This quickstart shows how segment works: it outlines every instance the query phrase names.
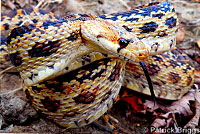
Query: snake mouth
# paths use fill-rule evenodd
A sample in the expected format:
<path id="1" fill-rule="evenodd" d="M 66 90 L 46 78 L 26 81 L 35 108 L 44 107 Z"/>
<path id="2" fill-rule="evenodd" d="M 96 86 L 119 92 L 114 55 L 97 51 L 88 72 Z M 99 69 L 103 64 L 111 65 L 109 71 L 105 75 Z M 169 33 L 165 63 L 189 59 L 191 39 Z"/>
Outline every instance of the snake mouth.
<path id="1" fill-rule="evenodd" d="M 149 51 L 146 51 L 146 53 L 144 52 L 142 52 L 138 54 L 133 55 L 126 57 L 128 56 L 120 55 L 119 57 L 123 60 L 127 61 L 128 63 L 137 64 L 138 64 L 143 61 L 148 57 L 149 53 Z"/>
<path id="2" fill-rule="evenodd" d="M 148 56 L 149 55 L 149 51 L 145 51 L 147 52 L 143 52 L 139 53 L 138 59 L 141 61 L 145 60 Z"/>
<path id="3" fill-rule="evenodd" d="M 145 56 L 140 53 L 138 57 L 140 60 L 143 60 L 147 57 Z"/>
<path id="4" fill-rule="evenodd" d="M 101 43 L 101 46 L 100 46 L 104 52 L 105 50 L 107 54 L 108 53 L 117 57 L 119 57 L 123 60 L 133 63 L 140 62 L 144 60 L 149 54 L 149 50 L 145 45 L 140 43 L 141 42 L 137 42 L 134 44 L 132 44 L 126 48 L 120 48 L 119 44 L 116 43 L 116 42 L 105 39 L 107 38 L 99 37 L 97 41 Z"/>

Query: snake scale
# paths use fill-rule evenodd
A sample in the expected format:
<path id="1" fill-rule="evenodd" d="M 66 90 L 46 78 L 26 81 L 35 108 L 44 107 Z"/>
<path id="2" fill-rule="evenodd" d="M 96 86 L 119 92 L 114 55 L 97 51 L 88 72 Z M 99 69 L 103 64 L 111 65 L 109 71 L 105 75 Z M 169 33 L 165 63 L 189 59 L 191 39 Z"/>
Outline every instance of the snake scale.
<path id="1" fill-rule="evenodd" d="M 177 17 L 174 9 L 172 5 L 166 2 L 158 2 L 144 5 L 128 11 L 98 16 L 94 16 L 85 14 L 79 14 L 69 15 L 59 19 L 52 13 L 47 13 L 41 10 L 20 10 L 11 17 L 4 15 L 2 17 L 1 26 L 3 29 L 1 34 L 7 37 L 2 36 L 0 59 L 1 57 L 1 67 L 10 59 L 19 72 L 23 80 L 24 90 L 27 97 L 32 104 L 34 108 L 61 126 L 68 128 L 78 127 L 86 125 L 97 119 L 105 113 L 113 105 L 121 87 L 121 86 L 149 95 L 148 83 L 139 62 L 144 61 L 147 66 L 153 84 L 156 97 L 169 100 L 176 100 L 181 98 L 190 88 L 194 80 L 194 69 L 187 56 L 175 47 L 176 41 L 176 33 L 178 25 Z M 23 20 L 28 16 L 22 12 L 28 12 L 29 18 L 33 23 L 20 26 L 24 22 Z M 12 30 L 8 36 L 7 35 L 10 30 Z"/>

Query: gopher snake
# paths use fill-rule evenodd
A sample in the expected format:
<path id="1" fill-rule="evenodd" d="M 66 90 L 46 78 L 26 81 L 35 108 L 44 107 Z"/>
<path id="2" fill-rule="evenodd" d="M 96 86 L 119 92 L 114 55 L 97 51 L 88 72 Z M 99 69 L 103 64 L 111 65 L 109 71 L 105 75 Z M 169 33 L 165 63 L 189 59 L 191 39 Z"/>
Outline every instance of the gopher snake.
<path id="1" fill-rule="evenodd" d="M 24 82 L 24 89 L 27 97 L 36 109 L 60 125 L 68 128 L 86 125 L 97 119 L 111 107 L 122 85 L 130 89 L 138 91 L 146 94 L 150 94 L 142 69 L 137 62 L 144 61 L 148 67 L 154 86 L 156 96 L 160 98 L 173 100 L 181 97 L 188 91 L 194 80 L 193 73 L 194 70 L 188 61 L 187 56 L 182 53 L 177 49 L 173 48 L 176 45 L 175 38 L 178 23 L 174 8 L 167 2 L 161 3 L 153 3 L 145 5 L 129 11 L 102 15 L 98 17 L 84 14 L 71 15 L 66 16 L 59 20 L 40 22 L 33 24 L 26 25 L 13 29 L 7 39 L 7 48 L 2 45 L 4 49 L 8 50 L 11 61 L 18 69 Z M 172 51 L 161 53 L 170 49 Z"/>

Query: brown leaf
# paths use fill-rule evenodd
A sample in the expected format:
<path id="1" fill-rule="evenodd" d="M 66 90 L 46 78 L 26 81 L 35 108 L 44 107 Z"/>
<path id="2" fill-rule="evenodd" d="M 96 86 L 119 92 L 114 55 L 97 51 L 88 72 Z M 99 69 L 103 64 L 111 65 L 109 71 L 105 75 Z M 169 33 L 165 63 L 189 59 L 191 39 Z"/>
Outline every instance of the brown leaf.
<path id="1" fill-rule="evenodd" d="M 200 3 L 200 0 L 192 0 L 192 2 L 195 2 Z"/>
<path id="2" fill-rule="evenodd" d="M 145 106 L 147 111 L 152 112 L 160 107 L 159 104 L 154 105 L 154 102 L 151 100 L 145 100 L 144 106 Z"/>
<path id="3" fill-rule="evenodd" d="M 185 36 L 185 30 L 183 29 L 179 29 L 177 33 L 177 37 L 176 38 L 178 42 L 184 41 L 183 40 Z"/>
<path id="4" fill-rule="evenodd" d="M 172 103 L 170 107 L 166 107 L 165 111 L 166 110 L 170 110 L 168 111 L 175 110 L 179 112 L 179 113 L 184 115 L 185 116 L 189 116 L 193 114 L 192 110 L 191 112 L 189 101 L 194 101 L 194 92 L 192 93 L 188 93 L 179 100 Z"/>
<path id="5" fill-rule="evenodd" d="M 200 49 L 200 40 L 199 41 L 198 39 L 197 44 Z"/>
<path id="6" fill-rule="evenodd" d="M 149 126 L 156 128 L 157 128 L 161 127 L 166 126 L 167 123 L 165 119 L 163 119 L 157 118 L 159 119 L 155 119 L 154 122 Z"/>
<path id="7" fill-rule="evenodd" d="M 169 105 L 156 104 L 156 106 L 154 106 L 154 102 L 150 100 L 146 100 L 144 104 L 144 106 L 146 106 L 148 111 L 151 112 L 152 112 L 157 109 L 159 108 L 166 112 L 169 112 L 176 111 L 180 114 L 183 114 L 185 116 L 189 116 L 193 114 L 192 110 L 191 112 L 189 101 L 193 101 L 195 100 L 194 95 L 194 91 L 191 91 L 189 92 L 179 100 L 177 101 L 175 101 Z"/>
<path id="8" fill-rule="evenodd" d="M 200 92 L 197 85 L 195 84 L 196 89 L 195 92 L 196 92 L 195 95 L 195 108 L 196 108 L 194 117 L 183 127 L 185 128 L 196 128 L 194 127 L 198 126 L 198 124 L 200 117 Z"/>
<path id="9" fill-rule="evenodd" d="M 195 78 L 200 78 L 200 70 L 195 70 L 194 74 Z"/>
<path id="10" fill-rule="evenodd" d="M 195 70 L 194 75 L 195 79 L 194 83 L 199 84 L 200 84 L 200 70 Z"/>
<path id="11" fill-rule="evenodd" d="M 200 57 L 196 57 L 195 60 L 196 62 L 200 63 Z"/>
<path id="12" fill-rule="evenodd" d="M 161 114 L 158 118 L 157 116 L 157 120 L 156 118 L 150 126 L 151 127 L 158 128 L 162 128 L 160 127 L 164 128 L 168 128 L 170 125 L 171 124 L 173 123 L 174 125 L 173 115 L 171 115 L 175 113 L 169 112 L 165 114 Z"/>
<path id="13" fill-rule="evenodd" d="M 6 6 L 13 10 L 17 8 L 16 7 L 13 1 L 8 0 L 5 5 Z"/>
<path id="14" fill-rule="evenodd" d="M 29 1 L 25 0 L 15 0 L 16 5 L 17 4 L 22 8 L 24 8 L 26 4 L 29 4 Z"/>

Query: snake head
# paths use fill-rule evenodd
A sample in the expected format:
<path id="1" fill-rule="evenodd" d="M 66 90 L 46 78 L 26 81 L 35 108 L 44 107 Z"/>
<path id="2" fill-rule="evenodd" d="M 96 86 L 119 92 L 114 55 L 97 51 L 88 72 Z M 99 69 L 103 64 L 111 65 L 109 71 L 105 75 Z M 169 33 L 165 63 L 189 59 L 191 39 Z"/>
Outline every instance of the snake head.
<path id="1" fill-rule="evenodd" d="M 89 20 L 84 22 L 81 26 L 81 35 L 84 41 L 88 44 L 92 44 L 92 46 L 99 47 L 99 49 L 97 50 L 107 53 L 111 54 L 129 62 L 138 62 L 142 61 L 149 55 L 150 47 L 137 38 L 137 36 L 132 33 L 127 31 L 123 28 L 119 26 L 115 23 L 106 21 L 104 20 L 99 19 L 97 20 Z"/>

